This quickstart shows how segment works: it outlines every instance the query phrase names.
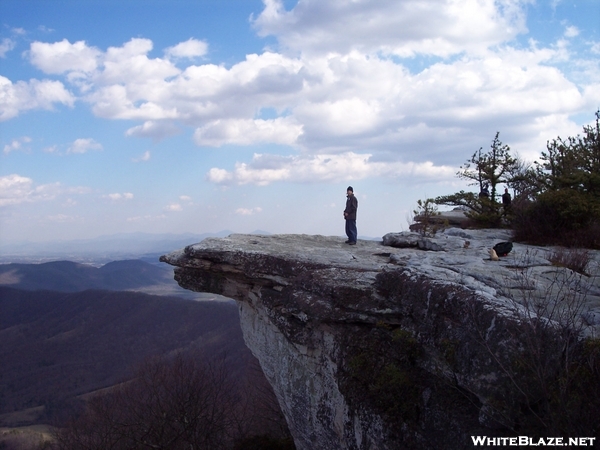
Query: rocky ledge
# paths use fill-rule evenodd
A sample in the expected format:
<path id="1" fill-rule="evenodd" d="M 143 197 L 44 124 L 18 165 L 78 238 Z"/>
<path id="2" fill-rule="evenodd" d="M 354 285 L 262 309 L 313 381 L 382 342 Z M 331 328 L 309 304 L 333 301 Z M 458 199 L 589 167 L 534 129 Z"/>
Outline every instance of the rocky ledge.
<path id="1" fill-rule="evenodd" d="M 181 286 L 194 291 L 217 293 L 238 301 L 242 327 L 247 345 L 256 356 L 275 391 L 299 450 L 431 448 L 450 449 L 471 447 L 471 435 L 504 436 L 523 420 L 523 398 L 515 389 L 515 376 L 508 367 L 511 356 L 523 349 L 520 336 L 526 333 L 526 318 L 546 313 L 549 325 L 567 319 L 586 333 L 597 332 L 600 325 L 600 283 L 597 277 L 580 275 L 550 262 L 553 250 L 515 244 L 512 253 L 498 261 L 490 260 L 489 248 L 510 238 L 504 230 L 463 230 L 451 228 L 429 239 L 410 232 L 386 234 L 382 242 L 360 240 L 356 246 L 347 246 L 342 238 L 301 235 L 232 235 L 226 238 L 211 238 L 160 258 L 175 267 L 175 277 Z M 596 273 L 600 259 L 597 252 L 591 252 L 587 271 Z"/>

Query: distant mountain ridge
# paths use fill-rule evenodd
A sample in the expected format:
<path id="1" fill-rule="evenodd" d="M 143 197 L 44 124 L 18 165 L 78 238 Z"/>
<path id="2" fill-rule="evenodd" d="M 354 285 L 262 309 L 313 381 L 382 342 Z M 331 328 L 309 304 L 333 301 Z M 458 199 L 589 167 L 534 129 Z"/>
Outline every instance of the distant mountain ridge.
<path id="1" fill-rule="evenodd" d="M 197 234 L 192 233 L 176 234 L 124 233 L 101 236 L 91 239 L 68 240 L 45 242 L 34 242 L 0 243 L 0 263 L 23 262 L 44 262 L 52 260 L 69 260 L 81 262 L 104 263 L 115 260 L 138 259 L 144 255 L 156 255 L 156 259 L 162 254 L 187 245 L 199 242 L 208 237 L 225 237 L 233 232 L 229 230 L 223 230 L 218 232 Z"/>
<path id="2" fill-rule="evenodd" d="M 193 349 L 200 349 L 209 353 L 223 353 L 239 367 L 245 366 L 253 358 L 243 342 L 237 307 L 234 303 L 188 301 L 179 298 L 154 296 L 136 292 L 122 292 L 91 290 L 79 292 L 26 291 L 0 286 L 0 421 L 0 427 L 6 419 L 2 414 L 42 405 L 48 406 L 114 384 L 129 375 L 131 369 L 146 357 Z M 117 268 L 118 264 L 108 268 Z"/>
<path id="3" fill-rule="evenodd" d="M 74 292 L 92 289 L 99 289 L 116 291 L 123 290 L 134 290 L 155 285 L 171 285 L 176 286 L 171 268 L 167 266 L 158 266 L 139 260 L 124 260 L 111 262 L 99 268 L 70 261 L 57 261 L 39 264 L 8 264 L 0 265 L 0 285 L 25 290 L 50 290 L 64 292 Z"/>

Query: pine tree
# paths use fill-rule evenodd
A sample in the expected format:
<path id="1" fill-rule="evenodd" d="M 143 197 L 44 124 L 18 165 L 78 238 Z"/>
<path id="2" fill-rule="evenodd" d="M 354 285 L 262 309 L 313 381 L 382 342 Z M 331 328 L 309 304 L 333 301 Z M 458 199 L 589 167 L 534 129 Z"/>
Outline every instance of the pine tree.
<path id="1" fill-rule="evenodd" d="M 475 152 L 467 162 L 461 166 L 457 174 L 459 178 L 469 180 L 469 184 L 478 186 L 480 194 L 476 196 L 474 193 L 461 191 L 451 195 L 437 197 L 434 202 L 439 205 L 462 206 L 467 208 L 467 216 L 478 222 L 481 226 L 500 226 L 503 214 L 502 203 L 497 201 L 498 193 L 498 186 L 503 183 L 510 184 L 514 173 L 518 172 L 519 161 L 510 154 L 510 148 L 499 140 L 499 132 L 497 132 L 487 153 L 483 153 L 482 148 Z M 482 195 L 489 187 L 489 194 Z"/>

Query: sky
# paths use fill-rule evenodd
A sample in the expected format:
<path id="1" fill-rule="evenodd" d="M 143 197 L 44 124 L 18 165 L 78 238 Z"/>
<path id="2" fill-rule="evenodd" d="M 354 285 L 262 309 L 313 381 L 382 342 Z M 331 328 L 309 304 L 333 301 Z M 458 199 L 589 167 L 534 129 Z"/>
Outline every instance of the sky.
<path id="1" fill-rule="evenodd" d="M 488 149 L 496 133 L 515 155 L 533 162 L 551 139 L 579 135 L 600 107 L 600 3 L 596 0 L 127 0 L 0 0 L 0 244 L 92 238 L 117 233 L 200 233 L 224 231 L 344 235 L 345 189 L 351 184 L 359 202 L 357 223 L 359 236 L 379 237 L 388 232 L 407 229 L 418 200 L 475 188 L 455 177 L 458 169 L 478 148 Z"/>

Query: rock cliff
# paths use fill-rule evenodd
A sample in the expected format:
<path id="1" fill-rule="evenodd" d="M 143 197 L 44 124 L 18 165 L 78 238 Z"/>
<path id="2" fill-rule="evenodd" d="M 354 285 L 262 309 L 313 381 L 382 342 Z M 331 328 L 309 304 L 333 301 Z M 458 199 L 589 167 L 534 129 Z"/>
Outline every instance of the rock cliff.
<path id="1" fill-rule="evenodd" d="M 211 238 L 160 258 L 175 267 L 175 277 L 181 286 L 194 291 L 217 293 L 237 300 L 247 347 L 256 355 L 277 396 L 299 450 L 429 448 L 452 449 L 471 447 L 471 435 L 505 436 L 507 431 L 518 429 L 526 399 L 516 392 L 511 355 L 524 349 L 520 337 L 527 332 L 526 319 L 546 314 L 546 331 L 560 328 L 558 323 L 566 317 L 572 326 L 581 326 L 589 333 L 600 326 L 600 284 L 597 278 L 582 276 L 550 263 L 550 249 L 533 248 L 515 244 L 512 253 L 498 261 L 490 261 L 489 250 L 495 243 L 509 239 L 507 232 L 499 230 L 469 231 L 452 228 L 429 239 L 410 232 L 386 234 L 382 242 L 360 240 L 357 246 L 345 245 L 342 238 L 300 235 L 232 235 L 226 238 Z M 571 301 L 559 303 L 550 300 L 552 292 Z M 592 252 L 589 267 L 598 267 L 598 254 Z"/>

